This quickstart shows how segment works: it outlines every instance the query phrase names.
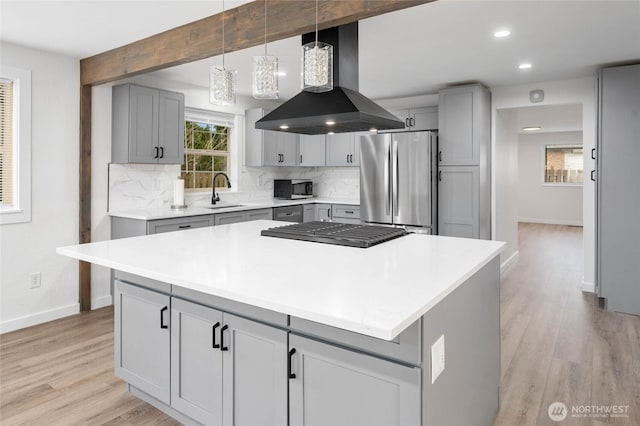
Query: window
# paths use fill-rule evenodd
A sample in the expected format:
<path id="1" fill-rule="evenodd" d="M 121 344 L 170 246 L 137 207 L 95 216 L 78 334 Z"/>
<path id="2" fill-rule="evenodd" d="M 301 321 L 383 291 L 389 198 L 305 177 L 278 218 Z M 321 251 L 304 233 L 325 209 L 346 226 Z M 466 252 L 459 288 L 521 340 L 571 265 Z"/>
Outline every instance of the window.
<path id="1" fill-rule="evenodd" d="M 230 157 L 231 135 L 233 131 L 233 115 L 193 109 L 187 109 L 185 113 L 185 158 L 181 168 L 181 174 L 185 182 L 185 189 L 197 189 L 212 188 L 212 179 L 214 174 L 218 172 L 230 173 Z M 215 183 L 216 188 L 227 189 L 227 182 L 223 176 L 218 176 Z"/>
<path id="2" fill-rule="evenodd" d="M 2 65 L 0 79 L 0 224 L 22 223 L 31 221 L 31 71 Z"/>
<path id="3" fill-rule="evenodd" d="M 544 182 L 556 184 L 583 184 L 583 149 L 582 145 L 545 145 L 545 174 Z"/>
<path id="4" fill-rule="evenodd" d="M 14 103 L 13 99 L 14 85 L 14 81 L 7 79 L 0 79 L 0 203 L 5 207 L 12 207 L 14 203 L 14 158 L 13 117 Z"/>

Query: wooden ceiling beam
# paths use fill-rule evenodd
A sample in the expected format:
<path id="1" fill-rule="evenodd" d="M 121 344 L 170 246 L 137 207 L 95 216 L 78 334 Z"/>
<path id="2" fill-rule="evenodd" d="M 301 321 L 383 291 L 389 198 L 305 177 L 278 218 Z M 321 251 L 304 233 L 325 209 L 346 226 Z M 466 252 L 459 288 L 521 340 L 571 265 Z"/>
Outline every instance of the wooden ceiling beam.
<path id="1" fill-rule="evenodd" d="M 222 14 L 220 13 L 81 60 L 81 85 L 95 85 L 110 82 L 140 74 L 220 55 L 222 51 Z M 318 28 L 322 29 L 336 26 L 430 2 L 435 0 L 319 0 L 318 13 Z M 270 42 L 315 31 L 315 0 L 269 0 L 267 4 L 268 10 L 268 30 L 267 39 Z M 262 44 L 264 40 L 264 1 L 256 0 L 225 12 L 225 52 L 231 52 Z"/>

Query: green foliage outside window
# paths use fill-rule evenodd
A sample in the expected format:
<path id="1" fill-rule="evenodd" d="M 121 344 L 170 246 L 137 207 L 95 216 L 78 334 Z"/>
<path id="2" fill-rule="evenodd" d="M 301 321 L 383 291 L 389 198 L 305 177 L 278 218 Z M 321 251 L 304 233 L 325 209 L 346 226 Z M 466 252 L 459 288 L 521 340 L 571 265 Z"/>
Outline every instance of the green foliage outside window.
<path id="1" fill-rule="evenodd" d="M 181 173 L 187 189 L 212 188 L 212 176 L 218 172 L 229 173 L 229 138 L 230 128 L 213 124 L 185 121 L 185 158 L 181 168 Z M 226 180 L 221 176 L 216 179 L 216 188 L 227 188 Z"/>

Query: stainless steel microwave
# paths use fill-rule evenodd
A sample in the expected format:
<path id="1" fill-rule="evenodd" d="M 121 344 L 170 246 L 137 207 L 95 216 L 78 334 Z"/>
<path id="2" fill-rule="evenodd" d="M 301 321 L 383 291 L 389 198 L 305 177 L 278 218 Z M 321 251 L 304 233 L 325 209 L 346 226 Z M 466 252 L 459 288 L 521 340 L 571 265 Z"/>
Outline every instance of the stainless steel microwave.
<path id="1" fill-rule="evenodd" d="M 274 182 L 274 198 L 285 199 L 294 199 L 311 198 L 313 195 L 313 183 L 309 180 L 275 179 Z"/>

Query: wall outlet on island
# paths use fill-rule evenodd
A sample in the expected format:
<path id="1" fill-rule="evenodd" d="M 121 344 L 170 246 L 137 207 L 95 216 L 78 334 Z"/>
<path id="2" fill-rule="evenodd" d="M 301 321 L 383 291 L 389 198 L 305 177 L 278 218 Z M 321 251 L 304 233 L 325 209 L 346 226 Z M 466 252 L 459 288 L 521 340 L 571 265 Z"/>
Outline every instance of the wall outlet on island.
<path id="1" fill-rule="evenodd" d="M 32 289 L 41 287 L 41 272 L 30 273 L 30 288 Z"/>
<path id="2" fill-rule="evenodd" d="M 431 383 L 433 384 L 441 373 L 445 370 L 445 344 L 444 335 L 441 335 L 431 347 Z"/>

